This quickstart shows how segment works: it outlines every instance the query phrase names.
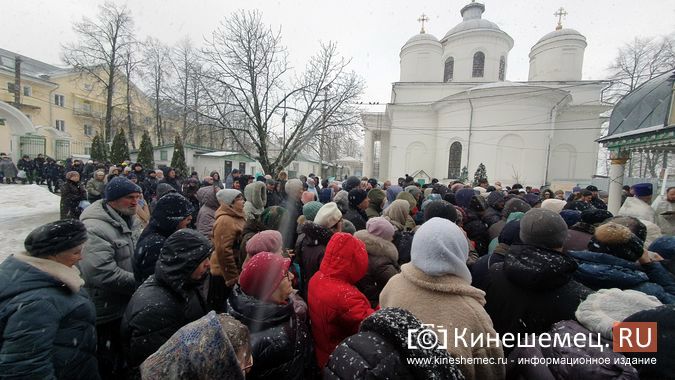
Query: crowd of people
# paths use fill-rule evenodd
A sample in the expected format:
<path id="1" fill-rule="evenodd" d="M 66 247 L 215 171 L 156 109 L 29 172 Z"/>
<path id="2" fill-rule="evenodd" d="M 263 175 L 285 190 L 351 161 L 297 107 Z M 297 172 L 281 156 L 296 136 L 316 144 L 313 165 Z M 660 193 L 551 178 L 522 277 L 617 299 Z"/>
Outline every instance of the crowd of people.
<path id="1" fill-rule="evenodd" d="M 322 179 L 312 174 L 289 179 L 285 172 L 253 178 L 234 169 L 223 181 L 215 170 L 206 177 L 178 178 L 174 169 L 148 170 L 137 163 L 110 167 L 73 161 L 63 173 L 61 220 L 38 227 L 25 239 L 25 252 L 8 257 L 0 266 L 0 377 L 78 379 L 317 379 L 486 379 L 669 378 L 674 376 L 675 290 L 675 238 L 673 234 L 675 187 L 652 205 L 652 184 L 639 184 L 627 189 L 619 215 L 607 211 L 606 194 L 591 186 L 565 192 L 482 180 L 474 187 L 458 181 L 446 185 L 436 180 L 423 187 L 407 175 L 394 183 L 370 178 Z M 622 353 L 589 346 L 507 345 L 496 339 L 469 345 L 456 345 L 458 333 L 476 336 L 598 334 L 611 346 L 614 322 L 658 322 L 657 348 L 653 364 L 629 359 L 646 357 L 644 353 Z M 532 364 L 518 358 L 607 358 L 611 365 Z M 425 346 L 429 326 L 445 327 L 447 346 Z"/>

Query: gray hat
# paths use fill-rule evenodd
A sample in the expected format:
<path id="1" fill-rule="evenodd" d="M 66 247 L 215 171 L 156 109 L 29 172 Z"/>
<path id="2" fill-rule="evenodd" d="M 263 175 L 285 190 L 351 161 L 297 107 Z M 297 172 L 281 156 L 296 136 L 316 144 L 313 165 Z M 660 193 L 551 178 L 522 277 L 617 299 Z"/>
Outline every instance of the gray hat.
<path id="1" fill-rule="evenodd" d="M 560 215 L 550 210 L 538 208 L 534 208 L 526 212 L 520 223 L 520 231 L 519 236 L 523 243 L 530 245 L 553 249 L 562 247 L 567 237 L 568 228 L 566 223 Z"/>

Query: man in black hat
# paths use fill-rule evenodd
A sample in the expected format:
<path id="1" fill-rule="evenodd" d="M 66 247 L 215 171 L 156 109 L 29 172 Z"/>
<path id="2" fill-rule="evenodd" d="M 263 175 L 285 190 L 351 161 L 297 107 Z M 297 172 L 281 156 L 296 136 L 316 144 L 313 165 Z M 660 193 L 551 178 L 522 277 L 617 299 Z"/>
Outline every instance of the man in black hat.
<path id="1" fill-rule="evenodd" d="M 599 191 L 597 187 L 593 185 L 586 186 L 586 190 L 590 191 L 592 195 L 592 197 L 590 201 L 591 205 L 597 209 L 603 210 L 607 210 L 607 204 L 600 199 L 598 195 Z"/>

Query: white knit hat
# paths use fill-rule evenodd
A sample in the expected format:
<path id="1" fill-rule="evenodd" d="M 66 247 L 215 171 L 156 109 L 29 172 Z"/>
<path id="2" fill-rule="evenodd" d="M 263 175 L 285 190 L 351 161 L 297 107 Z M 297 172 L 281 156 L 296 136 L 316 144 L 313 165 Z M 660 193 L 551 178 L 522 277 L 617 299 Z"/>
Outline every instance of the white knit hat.
<path id="1" fill-rule="evenodd" d="M 317 213 L 314 219 L 314 223 L 328 228 L 332 227 L 339 222 L 342 217 L 342 214 L 338 208 L 336 202 L 329 202 L 322 206 Z"/>
<path id="2" fill-rule="evenodd" d="M 606 339 L 612 339 L 612 330 L 614 323 L 622 321 L 631 315 L 641 311 L 655 308 L 663 305 L 656 297 L 648 295 L 642 292 L 633 290 L 621 290 L 617 288 L 610 289 L 601 289 L 596 292 L 591 294 L 579 305 L 575 314 L 576 318 L 581 324 L 592 332 L 599 333 Z"/>

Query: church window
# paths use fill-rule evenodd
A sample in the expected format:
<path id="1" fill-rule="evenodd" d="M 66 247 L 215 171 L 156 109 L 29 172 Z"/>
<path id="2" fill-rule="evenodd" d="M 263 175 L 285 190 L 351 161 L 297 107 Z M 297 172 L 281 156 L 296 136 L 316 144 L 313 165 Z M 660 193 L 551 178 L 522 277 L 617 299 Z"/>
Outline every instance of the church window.
<path id="1" fill-rule="evenodd" d="M 503 56 L 500 57 L 499 68 L 498 78 L 500 81 L 504 81 L 505 79 L 505 64 L 506 66 L 505 57 Z"/>
<path id="2" fill-rule="evenodd" d="M 472 77 L 477 78 L 481 78 L 484 76 L 485 54 L 479 51 L 474 54 L 473 59 L 473 64 Z"/>
<path id="3" fill-rule="evenodd" d="M 453 77 L 454 69 L 454 57 L 450 57 L 445 61 L 444 74 L 444 82 L 448 82 L 452 81 Z"/>
<path id="4" fill-rule="evenodd" d="M 448 178 L 452 179 L 456 179 L 460 177 L 461 171 L 460 166 L 461 168 L 462 143 L 456 141 L 456 142 L 452 143 L 450 147 L 449 153 L 448 172 Z"/>

